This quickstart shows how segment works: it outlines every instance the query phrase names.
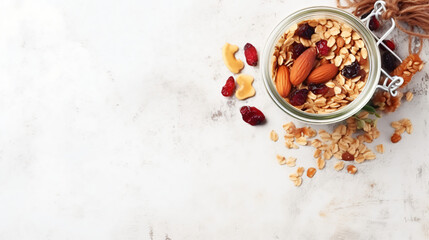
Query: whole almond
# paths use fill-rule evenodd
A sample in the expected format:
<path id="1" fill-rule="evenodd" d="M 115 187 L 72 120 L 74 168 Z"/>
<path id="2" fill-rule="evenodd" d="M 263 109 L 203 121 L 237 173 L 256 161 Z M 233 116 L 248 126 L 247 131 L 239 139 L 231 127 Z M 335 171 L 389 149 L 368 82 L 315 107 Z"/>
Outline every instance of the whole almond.
<path id="1" fill-rule="evenodd" d="M 283 65 L 278 68 L 276 78 L 276 88 L 278 92 L 281 96 L 285 98 L 288 96 L 291 89 L 291 84 L 290 80 L 289 71 L 287 67 Z"/>
<path id="2" fill-rule="evenodd" d="M 315 48 L 309 48 L 300 55 L 296 60 L 291 69 L 290 76 L 290 80 L 293 85 L 296 86 L 303 82 L 307 77 L 310 73 L 314 65 L 317 53 Z"/>
<path id="3" fill-rule="evenodd" d="M 310 74 L 307 79 L 307 83 L 314 83 L 319 84 L 317 83 L 322 83 L 326 82 L 330 80 L 336 76 L 338 72 L 338 68 L 333 64 L 324 64 L 314 69 Z"/>

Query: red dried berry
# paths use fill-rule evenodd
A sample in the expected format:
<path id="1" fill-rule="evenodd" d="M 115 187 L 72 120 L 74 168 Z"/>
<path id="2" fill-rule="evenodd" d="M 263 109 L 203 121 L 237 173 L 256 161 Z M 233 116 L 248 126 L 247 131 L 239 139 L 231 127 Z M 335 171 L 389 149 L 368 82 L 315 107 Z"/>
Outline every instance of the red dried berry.
<path id="1" fill-rule="evenodd" d="M 247 64 L 251 66 L 256 66 L 258 62 L 258 57 L 256 49 L 252 44 L 248 43 L 244 46 L 245 55 Z"/>
<path id="2" fill-rule="evenodd" d="M 374 15 L 370 20 L 369 24 L 369 28 L 371 31 L 375 31 L 376 30 L 380 27 L 380 23 Z"/>
<path id="3" fill-rule="evenodd" d="M 391 40 L 385 40 L 383 41 L 386 46 L 393 51 L 395 50 L 395 45 L 393 41 Z"/>
<path id="4" fill-rule="evenodd" d="M 258 109 L 256 107 L 244 106 L 242 108 L 241 106 L 240 112 L 242 115 L 242 119 L 247 123 L 253 126 L 258 125 L 265 121 L 265 117 L 263 113 Z"/>
<path id="5" fill-rule="evenodd" d="M 300 90 L 296 90 L 293 92 L 291 94 L 289 98 L 290 102 L 293 106 L 298 106 L 302 105 L 306 102 L 308 93 L 309 91 L 306 89 L 302 89 Z"/>
<path id="6" fill-rule="evenodd" d="M 297 31 L 296 29 L 296 34 L 301 37 L 307 39 L 311 39 L 311 37 L 314 33 L 315 31 L 316 30 L 312 27 L 307 23 L 299 25 Z"/>
<path id="7" fill-rule="evenodd" d="M 223 96 L 228 97 L 233 95 L 235 88 L 235 82 L 233 77 L 231 76 L 230 76 L 223 87 L 221 92 Z"/>
<path id="8" fill-rule="evenodd" d="M 330 88 L 325 85 L 324 83 L 319 83 L 321 84 L 312 84 L 308 85 L 308 89 L 312 92 L 317 95 L 318 94 L 322 94 L 322 95 L 328 92 Z"/>
<path id="9" fill-rule="evenodd" d="M 297 59 L 306 49 L 307 51 L 307 46 L 306 48 L 303 44 L 299 43 L 300 44 L 294 44 L 292 48 L 292 57 L 293 59 Z"/>
<path id="10" fill-rule="evenodd" d="M 354 159 L 354 155 L 353 155 L 348 152 L 344 152 L 342 155 L 342 159 L 346 161 L 353 161 Z"/>
<path id="11" fill-rule="evenodd" d="M 330 47 L 327 46 L 327 40 L 321 40 L 316 43 L 316 46 L 320 55 L 324 56 L 328 55 L 330 51 Z"/>

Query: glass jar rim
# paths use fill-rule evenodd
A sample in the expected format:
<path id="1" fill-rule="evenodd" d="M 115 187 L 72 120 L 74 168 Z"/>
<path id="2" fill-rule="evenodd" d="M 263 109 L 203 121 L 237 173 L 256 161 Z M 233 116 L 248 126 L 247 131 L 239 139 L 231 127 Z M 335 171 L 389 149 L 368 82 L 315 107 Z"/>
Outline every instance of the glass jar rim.
<path id="1" fill-rule="evenodd" d="M 261 56 L 261 74 L 267 91 L 272 100 L 276 103 L 277 106 L 289 115 L 298 120 L 303 122 L 315 124 L 328 124 L 342 121 L 352 116 L 362 109 L 370 100 L 376 90 L 381 71 L 381 60 L 380 53 L 375 40 L 369 29 L 365 27 L 363 23 L 353 15 L 347 12 L 337 8 L 322 6 L 317 6 L 301 9 L 291 14 L 281 21 L 274 29 L 271 33 L 267 41 Z M 360 34 L 364 42 L 368 52 L 369 69 L 367 81 L 364 88 L 357 98 L 345 107 L 334 112 L 325 114 L 316 114 L 308 113 L 296 108 L 288 103 L 278 94 L 271 76 L 271 57 L 274 51 L 274 47 L 282 35 L 294 24 L 305 20 L 317 18 L 323 18 L 327 17 L 337 19 L 350 25 L 356 31 Z"/>

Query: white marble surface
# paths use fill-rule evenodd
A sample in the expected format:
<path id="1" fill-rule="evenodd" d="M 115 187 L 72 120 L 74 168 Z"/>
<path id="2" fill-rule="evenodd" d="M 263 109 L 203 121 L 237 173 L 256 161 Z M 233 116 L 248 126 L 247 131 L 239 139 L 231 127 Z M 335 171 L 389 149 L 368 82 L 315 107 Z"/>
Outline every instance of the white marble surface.
<path id="1" fill-rule="evenodd" d="M 428 74 L 420 73 L 409 88 L 416 93 L 414 101 L 406 104 L 397 112 L 384 117 L 379 123 L 383 135 L 375 143 L 384 143 L 387 151 L 376 160 L 359 165 L 359 173 L 354 176 L 333 171 L 334 159 L 311 180 L 305 178 L 301 188 L 295 188 L 287 178 L 294 169 L 278 166 L 275 157 L 278 153 L 298 157 L 298 165 L 307 167 L 315 165 L 310 148 L 287 152 L 282 143 L 270 142 L 268 136 L 272 128 L 280 132 L 282 124 L 291 120 L 272 103 L 265 90 L 257 68 L 245 67 L 244 72 L 255 76 L 256 96 L 246 101 L 228 100 L 220 95 L 220 89 L 230 74 L 222 62 L 220 50 L 225 41 L 242 46 L 251 41 L 260 51 L 273 26 L 294 10 L 313 5 L 334 5 L 334 1 L 280 1 L 268 0 L 212 1 L 66 0 L 5 0 L 0 3 L 0 239 L 113 239 L 117 240 L 238 239 L 429 239 L 429 195 Z M 244 104 L 258 106 L 266 115 L 269 121 L 264 126 L 252 127 L 242 122 L 238 109 Z M 389 144 L 389 137 L 393 130 L 388 123 L 408 116 L 414 124 L 415 133 L 403 136 L 403 141 L 395 145 Z M 426 44 L 424 59 L 429 61 L 429 51 Z M 396 39 L 406 44 L 405 36 L 400 34 Z M 400 52 L 404 57 L 407 50 L 404 46 Z"/>

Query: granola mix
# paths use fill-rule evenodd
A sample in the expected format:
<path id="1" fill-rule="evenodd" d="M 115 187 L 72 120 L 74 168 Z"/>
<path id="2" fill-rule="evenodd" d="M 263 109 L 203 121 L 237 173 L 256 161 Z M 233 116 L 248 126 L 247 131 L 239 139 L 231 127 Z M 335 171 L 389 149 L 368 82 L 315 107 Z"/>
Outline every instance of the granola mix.
<path id="1" fill-rule="evenodd" d="M 346 106 L 360 94 L 365 86 L 369 70 L 368 53 L 365 44 L 360 35 L 347 24 L 331 19 L 322 18 L 303 21 L 294 25 L 286 31 L 275 46 L 274 53 L 271 60 L 272 66 L 272 79 L 276 82 L 277 91 L 286 101 L 305 112 L 321 114 L 333 112 Z M 310 49 L 317 49 L 317 54 L 313 60 L 311 54 L 305 52 Z M 285 72 L 290 74 L 285 77 Z M 287 66 L 288 70 L 281 66 Z M 314 61 L 314 64 L 308 63 Z"/>

